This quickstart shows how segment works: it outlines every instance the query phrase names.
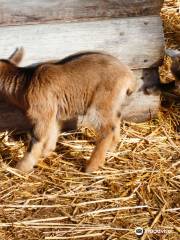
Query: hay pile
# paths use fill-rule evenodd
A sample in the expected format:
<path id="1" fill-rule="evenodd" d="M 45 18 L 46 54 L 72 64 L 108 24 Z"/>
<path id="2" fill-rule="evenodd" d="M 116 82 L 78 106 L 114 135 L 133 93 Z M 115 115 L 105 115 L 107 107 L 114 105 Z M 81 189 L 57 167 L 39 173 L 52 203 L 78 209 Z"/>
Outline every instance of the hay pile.
<path id="1" fill-rule="evenodd" d="M 162 8 L 161 15 L 164 25 L 164 30 L 166 42 L 166 46 L 167 48 L 178 49 L 180 50 L 180 1 L 178 0 L 165 0 L 164 3 L 164 7 Z M 160 78 L 162 83 L 168 83 L 173 81 L 174 79 L 170 71 L 171 61 L 170 57 L 166 56 L 164 59 L 164 63 L 160 69 Z"/>
<path id="2" fill-rule="evenodd" d="M 180 138 L 179 134 L 180 112 L 180 105 L 172 103 L 168 109 L 162 108 L 158 118 L 145 123 L 135 124 L 126 122 L 122 124 L 121 129 L 120 143 L 116 153 L 108 153 L 106 166 L 99 172 L 92 174 L 85 174 L 81 172 L 83 166 L 90 155 L 93 148 L 94 133 L 86 129 L 72 133 L 64 133 L 59 138 L 56 153 L 39 164 L 33 173 L 26 175 L 21 175 L 8 165 L 22 157 L 25 148 L 23 140 L 15 141 L 6 133 L 0 134 L 0 240 L 7 240 L 74 239 L 97 239 L 116 240 L 121 239 L 126 240 L 137 239 L 134 230 L 137 226 L 147 229 L 142 239 L 162 239 L 177 240 L 180 232 L 179 223 L 180 198 L 179 191 L 180 187 L 178 169 L 180 162 Z M 166 1 L 169 5 L 164 9 L 162 14 L 165 22 L 165 30 L 169 28 L 168 23 L 174 21 L 169 14 L 169 9 L 174 7 L 175 1 Z M 171 41 L 168 36 L 167 43 L 170 47 Z M 152 229 L 157 232 L 150 233 Z"/>

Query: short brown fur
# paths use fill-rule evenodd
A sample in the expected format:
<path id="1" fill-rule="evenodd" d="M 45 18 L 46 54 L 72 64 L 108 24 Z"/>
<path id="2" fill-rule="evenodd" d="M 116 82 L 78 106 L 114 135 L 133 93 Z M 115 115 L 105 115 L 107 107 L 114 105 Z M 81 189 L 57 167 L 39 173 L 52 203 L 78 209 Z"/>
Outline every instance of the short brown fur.
<path id="1" fill-rule="evenodd" d="M 17 164 L 17 168 L 23 171 L 31 171 L 41 156 L 46 156 L 55 149 L 58 136 L 59 125 L 62 121 L 75 118 L 79 115 L 83 116 L 83 125 L 88 126 L 92 126 L 97 132 L 98 137 L 96 145 L 89 161 L 86 167 L 86 172 L 94 171 L 104 164 L 106 151 L 112 147 L 115 147 L 118 140 L 120 128 L 120 118 L 121 106 L 125 100 L 128 92 L 132 92 L 135 87 L 135 80 L 132 72 L 129 67 L 122 63 L 116 58 L 105 53 L 95 52 L 87 52 L 71 56 L 63 60 L 43 63 L 26 67 L 18 67 L 17 65 L 22 58 L 23 53 L 18 57 L 12 55 L 10 60 L 0 60 L 0 91 L 6 98 L 10 102 L 22 110 L 26 115 L 30 121 L 33 127 L 31 144 L 23 159 Z"/>

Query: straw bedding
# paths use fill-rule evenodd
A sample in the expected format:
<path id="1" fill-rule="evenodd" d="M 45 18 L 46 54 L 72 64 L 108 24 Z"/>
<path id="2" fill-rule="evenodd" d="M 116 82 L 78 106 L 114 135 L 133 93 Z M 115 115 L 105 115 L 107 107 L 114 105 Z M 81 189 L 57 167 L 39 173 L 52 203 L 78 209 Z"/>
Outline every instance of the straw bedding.
<path id="1" fill-rule="evenodd" d="M 33 173 L 28 174 L 20 174 L 11 166 L 22 157 L 27 141 L 23 141 L 23 135 L 18 140 L 14 140 L 9 133 L 0 133 L 0 239 L 4 240 L 45 239 L 114 239 L 132 240 L 137 238 L 134 231 L 137 226 L 146 229 L 145 233 L 141 239 L 162 239 L 177 240 L 180 232 L 179 223 L 180 197 L 179 191 L 180 187 L 178 168 L 180 164 L 180 107 L 179 103 L 170 102 L 168 108 L 162 108 L 157 119 L 138 124 L 125 122 L 121 125 L 120 142 L 115 153 L 108 153 L 106 166 L 101 170 L 92 174 L 86 174 L 81 171 L 93 148 L 94 132 L 87 129 L 81 129 L 76 132 L 60 134 L 56 152 L 40 163 Z M 177 48 L 178 41 L 176 37 L 179 26 L 177 15 L 177 1 L 165 1 L 165 5 L 162 11 L 167 46 Z M 170 59 L 166 59 L 160 71 L 162 81 L 166 82 L 166 75 L 172 80 L 168 66 Z"/>

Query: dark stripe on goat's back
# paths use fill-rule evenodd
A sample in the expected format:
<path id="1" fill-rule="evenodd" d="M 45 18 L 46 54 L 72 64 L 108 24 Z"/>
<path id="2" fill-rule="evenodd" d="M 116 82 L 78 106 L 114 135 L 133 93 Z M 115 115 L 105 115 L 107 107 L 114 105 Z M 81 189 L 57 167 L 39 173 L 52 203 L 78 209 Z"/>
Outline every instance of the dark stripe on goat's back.
<path id="1" fill-rule="evenodd" d="M 62 65 L 77 59 L 83 57 L 81 56 L 96 54 L 104 54 L 100 52 L 79 52 L 81 53 L 73 54 L 62 59 L 56 62 L 56 64 L 62 64 Z"/>
<path id="2" fill-rule="evenodd" d="M 7 64 L 11 64 L 11 62 L 7 59 L 0 59 L 0 61 L 6 63 Z"/>

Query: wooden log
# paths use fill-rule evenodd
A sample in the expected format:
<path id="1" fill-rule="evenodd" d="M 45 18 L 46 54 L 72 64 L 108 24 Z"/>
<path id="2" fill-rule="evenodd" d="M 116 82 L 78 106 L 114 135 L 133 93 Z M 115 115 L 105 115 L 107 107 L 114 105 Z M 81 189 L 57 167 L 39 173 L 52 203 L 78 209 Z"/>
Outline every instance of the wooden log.
<path id="1" fill-rule="evenodd" d="M 1 58 L 9 56 L 16 46 L 24 46 L 26 53 L 25 60 L 23 61 L 24 65 L 34 62 L 54 59 L 58 59 L 78 51 L 91 50 L 106 51 L 115 56 L 121 59 L 133 69 L 146 68 L 159 65 L 159 61 L 163 54 L 163 42 L 164 42 L 162 26 L 160 18 L 157 16 L 151 16 L 147 17 L 138 17 L 107 20 L 76 23 L 46 24 L 6 27 L 0 28 L 0 48 Z"/>
<path id="2" fill-rule="evenodd" d="M 148 95 L 144 94 L 143 89 L 147 84 L 152 87 L 157 85 L 158 81 L 157 76 L 157 69 L 145 69 L 141 70 L 136 70 L 135 72 L 138 82 L 137 91 L 134 93 L 132 95 L 126 103 L 124 104 L 122 114 L 123 119 L 126 120 L 136 122 L 140 122 L 148 120 L 156 116 L 159 109 L 160 103 L 160 98 L 159 94 L 157 95 Z M 8 104 L 4 101 L 0 100 L 0 131 L 4 131 L 8 130 L 12 131 L 16 130 L 17 131 L 25 131 L 30 129 L 30 125 L 25 117 L 22 112 L 15 107 Z"/>
<path id="3" fill-rule="evenodd" d="M 89 1 L 79 0 L 37 0 L 26 1 L 18 0 L 1 0 L 0 7 L 0 25 L 12 25 L 33 24 L 58 21 L 77 21 L 99 19 L 110 18 L 129 17 L 136 16 L 159 15 L 163 2 L 163 0 L 107 0 L 93 0 Z"/>

